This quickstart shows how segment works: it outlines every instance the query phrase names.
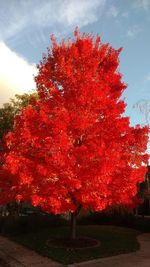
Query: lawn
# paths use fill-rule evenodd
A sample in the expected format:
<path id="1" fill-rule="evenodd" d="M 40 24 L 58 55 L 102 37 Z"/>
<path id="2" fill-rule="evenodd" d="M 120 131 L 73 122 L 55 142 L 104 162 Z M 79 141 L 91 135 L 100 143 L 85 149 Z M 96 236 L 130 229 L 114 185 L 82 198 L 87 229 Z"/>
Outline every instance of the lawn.
<path id="1" fill-rule="evenodd" d="M 47 247 L 46 243 L 49 238 L 56 237 L 65 237 L 69 236 L 69 227 L 55 227 L 47 228 L 39 232 L 33 233 L 23 234 L 10 238 L 15 241 L 25 246 L 34 250 L 40 254 L 48 257 L 54 260 L 64 264 L 70 264 L 75 262 L 79 262 L 93 259 L 116 255 L 124 253 L 127 253 L 135 251 L 139 249 L 139 245 L 136 238 L 139 232 L 131 229 L 113 226 L 105 226 L 92 225 L 88 226 L 78 226 L 78 235 L 87 236 L 96 239 L 100 240 L 101 244 L 99 247 L 82 249 L 75 249 L 55 248 L 51 248 Z"/>

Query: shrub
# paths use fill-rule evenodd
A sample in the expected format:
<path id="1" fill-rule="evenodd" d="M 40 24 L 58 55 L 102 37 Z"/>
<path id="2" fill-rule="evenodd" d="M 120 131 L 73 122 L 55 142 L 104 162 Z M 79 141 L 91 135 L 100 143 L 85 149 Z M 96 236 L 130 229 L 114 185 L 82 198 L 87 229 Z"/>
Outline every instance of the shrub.
<path id="1" fill-rule="evenodd" d="M 60 216 L 54 215 L 48 215 L 50 214 L 45 215 L 38 214 L 34 215 L 36 214 L 28 216 L 24 216 L 12 217 L 14 216 L 2 217 L 0 219 L 0 230 L 2 234 L 7 235 L 14 235 L 24 233 L 34 232 L 38 231 L 43 228 L 57 226 L 55 227 L 67 225 L 67 221 Z"/>

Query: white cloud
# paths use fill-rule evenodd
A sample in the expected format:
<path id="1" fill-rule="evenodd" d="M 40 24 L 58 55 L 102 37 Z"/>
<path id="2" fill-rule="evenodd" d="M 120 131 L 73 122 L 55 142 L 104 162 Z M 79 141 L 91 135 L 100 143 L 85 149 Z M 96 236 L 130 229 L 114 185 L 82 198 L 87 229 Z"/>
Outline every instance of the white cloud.
<path id="1" fill-rule="evenodd" d="M 136 25 L 135 25 L 131 27 L 130 28 L 127 32 L 127 36 L 133 39 L 134 38 L 142 31 L 140 27 Z"/>
<path id="2" fill-rule="evenodd" d="M 127 18 L 129 17 L 129 12 L 123 12 L 121 15 L 122 17 Z"/>
<path id="3" fill-rule="evenodd" d="M 4 42 L 0 42 L 0 105 L 6 102 L 17 93 L 22 93 L 27 92 L 35 88 L 35 84 L 33 75 L 36 74 L 36 68 L 35 66 L 30 64 L 24 59 L 23 58 L 12 51 L 6 46 Z"/>
<path id="4" fill-rule="evenodd" d="M 150 73 L 146 76 L 146 80 L 150 81 Z"/>
<path id="5" fill-rule="evenodd" d="M 142 8 L 146 11 L 148 11 L 150 8 L 150 0 L 136 0 L 134 3 L 133 7 L 136 8 Z"/>
<path id="6" fill-rule="evenodd" d="M 0 40 L 9 40 L 14 38 L 26 30 L 28 33 L 32 31 L 40 33 L 44 32 L 45 27 L 49 29 L 49 32 L 53 33 L 58 34 L 63 31 L 69 31 L 73 28 L 78 25 L 80 27 L 90 24 L 98 20 L 103 12 L 106 0 L 53 0 L 49 1 L 45 0 L 40 1 L 28 0 L 24 1 L 12 0 L 9 5 L 4 1 L 1 9 L 0 10 L 0 18 L 1 16 L 0 25 Z"/>
<path id="7" fill-rule="evenodd" d="M 118 8 L 117 8 L 113 5 L 111 6 L 110 7 L 107 12 L 107 14 L 108 16 L 116 18 L 118 16 L 119 12 Z"/>
<path id="8" fill-rule="evenodd" d="M 8 0 L 0 2 L 0 75 L 0 105 L 6 102 L 17 93 L 22 93 L 34 88 L 35 86 L 33 75 L 36 71 L 35 66 L 30 64 L 23 58 L 8 48 L 5 43 L 13 42 L 18 44 L 18 38 L 24 41 L 23 35 L 25 35 L 30 43 L 36 47 L 36 43 L 43 43 L 45 40 L 45 29 L 49 31 L 49 33 L 53 33 L 57 35 L 71 31 L 76 26 L 82 27 L 97 21 L 103 12 L 107 0 L 53 0 L 49 1 L 45 0 L 36 0 L 36 4 L 34 0 L 19 1 L 15 0 L 7 1 Z"/>
<path id="9" fill-rule="evenodd" d="M 61 8 L 65 11 L 62 13 L 60 9 L 60 13 L 63 15 L 60 16 L 60 20 L 62 23 L 67 22 L 68 26 L 73 25 L 78 23 L 82 26 L 93 23 L 94 22 L 98 20 L 98 16 L 97 9 L 99 6 L 103 6 L 105 1 L 96 1 L 98 0 L 91 1 L 84 0 L 80 1 L 68 1 L 66 7 L 65 6 L 65 5 Z M 100 10 L 99 10 L 100 12 L 102 11 Z"/>

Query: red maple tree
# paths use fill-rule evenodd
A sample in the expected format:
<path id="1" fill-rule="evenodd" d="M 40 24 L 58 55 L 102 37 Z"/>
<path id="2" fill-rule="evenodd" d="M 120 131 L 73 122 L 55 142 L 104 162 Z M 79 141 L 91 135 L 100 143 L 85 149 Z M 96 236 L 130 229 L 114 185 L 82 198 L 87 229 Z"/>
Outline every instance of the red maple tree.
<path id="1" fill-rule="evenodd" d="M 6 200 L 8 196 L 19 200 L 30 200 L 34 206 L 39 206 L 45 211 L 51 213 L 58 213 L 71 212 L 74 224 L 75 216 L 81 207 L 95 211 L 103 210 L 112 205 L 121 203 L 130 205 L 134 202 L 138 183 L 143 180 L 146 170 L 144 166 L 147 162 L 148 158 L 146 151 L 148 140 L 148 127 L 130 126 L 129 118 L 123 115 L 126 105 L 120 98 L 126 87 L 122 80 L 122 76 L 118 70 L 120 49 L 116 50 L 108 44 L 102 44 L 99 36 L 94 39 L 93 35 L 80 34 L 76 28 L 74 39 L 67 42 L 63 41 L 59 44 L 52 35 L 52 45 L 38 66 L 38 73 L 36 81 L 39 100 L 25 108 L 16 117 L 13 131 L 7 134 L 6 141 L 8 151 L 4 156 L 3 171 L 7 172 L 7 185 L 3 191 Z M 74 231 L 71 237 L 75 237 Z"/>

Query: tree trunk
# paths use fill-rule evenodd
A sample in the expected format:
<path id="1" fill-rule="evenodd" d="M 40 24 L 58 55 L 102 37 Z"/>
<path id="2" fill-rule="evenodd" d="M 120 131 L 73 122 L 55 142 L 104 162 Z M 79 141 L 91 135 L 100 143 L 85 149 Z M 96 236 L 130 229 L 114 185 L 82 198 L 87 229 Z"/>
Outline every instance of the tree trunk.
<path id="1" fill-rule="evenodd" d="M 77 212 L 73 212 L 72 214 L 71 212 L 71 238 L 74 239 L 76 238 L 76 222 Z"/>

